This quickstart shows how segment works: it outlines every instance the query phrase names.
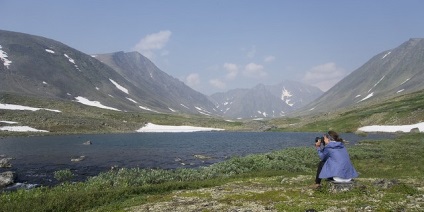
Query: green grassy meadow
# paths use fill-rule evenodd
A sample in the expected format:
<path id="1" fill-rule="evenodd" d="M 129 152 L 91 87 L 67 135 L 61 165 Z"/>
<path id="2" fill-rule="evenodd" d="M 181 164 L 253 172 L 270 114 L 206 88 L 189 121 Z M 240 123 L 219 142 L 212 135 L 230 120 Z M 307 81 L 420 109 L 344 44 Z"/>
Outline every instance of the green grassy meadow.
<path id="1" fill-rule="evenodd" d="M 235 209 L 258 211 L 264 210 L 277 211 L 303 211 L 312 208 L 318 211 L 402 211 L 422 211 L 424 206 L 424 149 L 424 134 L 404 134 L 393 140 L 371 141 L 363 141 L 354 146 L 347 147 L 355 167 L 360 174 L 353 189 L 349 191 L 333 193 L 328 190 L 328 183 L 323 183 L 323 188 L 316 190 L 307 187 L 313 183 L 316 166 L 319 161 L 314 149 L 306 147 L 286 149 L 269 153 L 249 155 L 245 157 L 235 157 L 220 163 L 197 169 L 162 170 L 158 169 L 121 169 L 104 173 L 80 183 L 65 182 L 61 185 L 50 188 L 45 187 L 36 189 L 2 193 L 0 197 L 0 211 L 145 211 L 149 208 L 157 208 L 152 211 L 171 211 L 171 209 L 186 211 L 194 207 L 198 211 L 228 211 Z"/>

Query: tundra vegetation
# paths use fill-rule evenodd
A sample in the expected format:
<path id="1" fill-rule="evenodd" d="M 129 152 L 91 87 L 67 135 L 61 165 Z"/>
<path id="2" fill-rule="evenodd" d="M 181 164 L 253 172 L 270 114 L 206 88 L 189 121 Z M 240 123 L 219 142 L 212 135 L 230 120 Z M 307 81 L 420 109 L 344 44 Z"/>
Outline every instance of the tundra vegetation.
<path id="1" fill-rule="evenodd" d="M 71 175 L 67 169 L 56 174 L 64 181 L 60 186 L 39 188 L 9 192 L 3 192 L 0 197 L 0 211 L 145 211 L 149 209 L 160 211 L 190 211 L 190 209 L 198 211 L 222 211 L 237 210 L 304 211 L 308 209 L 335 211 L 341 210 L 348 211 L 366 210 L 375 211 L 423 211 L 424 205 L 424 135 L 420 133 L 403 134 L 392 140 L 362 141 L 357 145 L 348 147 L 352 161 L 360 174 L 352 190 L 333 193 L 328 189 L 329 185 L 326 181 L 321 189 L 315 190 L 307 187 L 313 183 L 318 158 L 314 149 L 310 147 L 291 148 L 262 154 L 255 154 L 242 157 L 235 157 L 213 165 L 196 169 L 163 170 L 159 169 L 118 169 L 103 173 L 84 182 L 73 183 L 68 181 Z"/>

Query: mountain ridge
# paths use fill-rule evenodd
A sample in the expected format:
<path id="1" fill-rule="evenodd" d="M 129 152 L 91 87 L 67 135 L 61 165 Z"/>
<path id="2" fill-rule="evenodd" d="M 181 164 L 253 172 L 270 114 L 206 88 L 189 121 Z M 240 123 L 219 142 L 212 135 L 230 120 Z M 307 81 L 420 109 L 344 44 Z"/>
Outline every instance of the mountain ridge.
<path id="1" fill-rule="evenodd" d="M 424 89 L 424 38 L 412 38 L 397 47 L 389 50 L 384 51 L 374 56 L 359 68 L 344 78 L 326 92 L 320 97 L 303 108 L 294 113 L 294 115 L 301 115 L 327 112 L 345 107 L 353 107 L 357 104 L 365 104 L 371 101 L 377 101 L 417 91 Z"/>

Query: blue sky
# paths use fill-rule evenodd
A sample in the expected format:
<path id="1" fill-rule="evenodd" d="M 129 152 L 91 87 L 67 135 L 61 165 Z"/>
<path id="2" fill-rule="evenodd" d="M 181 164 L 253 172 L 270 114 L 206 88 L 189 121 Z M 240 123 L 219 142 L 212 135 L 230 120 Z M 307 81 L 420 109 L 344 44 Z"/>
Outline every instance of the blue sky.
<path id="1" fill-rule="evenodd" d="M 424 37 L 424 1 L 416 0 L 357 0 L 353 1 L 331 0 L 314 1 L 310 0 L 289 1 L 279 0 L 160 0 L 153 1 L 137 0 L 75 0 L 71 1 L 53 0 L 0 0 L 0 29 L 27 33 L 47 37 L 61 42 L 88 54 L 138 51 L 149 58 L 162 70 L 172 76 L 181 80 L 194 89 L 208 95 L 217 92 L 221 92 L 236 88 L 250 88 L 260 83 L 269 85 L 276 84 L 284 80 L 293 80 L 317 86 L 325 91 L 347 75 L 358 68 L 375 55 L 398 46 L 410 38 Z"/>

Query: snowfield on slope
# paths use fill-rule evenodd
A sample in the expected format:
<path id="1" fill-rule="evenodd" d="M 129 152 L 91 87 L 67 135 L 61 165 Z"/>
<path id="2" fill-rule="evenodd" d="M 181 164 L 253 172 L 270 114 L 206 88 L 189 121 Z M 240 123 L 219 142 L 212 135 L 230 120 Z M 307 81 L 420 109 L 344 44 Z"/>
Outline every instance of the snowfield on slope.
<path id="1" fill-rule="evenodd" d="M 148 123 L 145 127 L 143 127 L 138 130 L 135 131 L 140 132 L 191 132 L 210 131 L 222 131 L 225 129 L 213 128 L 198 127 L 192 126 L 177 126 L 161 125 L 157 125 L 152 123 Z"/>

